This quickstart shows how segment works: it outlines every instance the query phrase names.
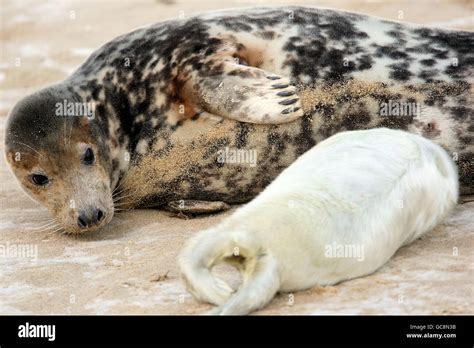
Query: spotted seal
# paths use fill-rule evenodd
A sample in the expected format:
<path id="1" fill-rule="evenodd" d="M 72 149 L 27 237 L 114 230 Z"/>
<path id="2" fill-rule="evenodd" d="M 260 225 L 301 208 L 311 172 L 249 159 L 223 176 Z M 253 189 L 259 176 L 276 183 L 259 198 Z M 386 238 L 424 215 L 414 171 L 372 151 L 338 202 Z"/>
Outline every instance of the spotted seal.
<path id="1" fill-rule="evenodd" d="M 10 113 L 6 133 L 6 158 L 23 188 L 50 211 L 64 230 L 75 234 L 94 230 L 110 222 L 116 208 L 153 207 L 162 206 L 189 213 L 224 210 L 229 204 L 246 202 L 263 190 L 280 172 L 317 143 L 339 131 L 383 127 L 403 129 L 429 138 L 446 149 L 458 164 L 462 193 L 474 193 L 472 88 L 474 59 L 474 35 L 469 32 L 443 30 L 393 22 L 354 13 L 306 7 L 279 7 L 220 11 L 154 24 L 118 37 L 99 48 L 71 75 L 63 81 L 43 89 L 19 101 Z M 258 155 L 257 165 L 232 160 L 252 151 Z M 407 105 L 417 105 L 417 111 L 399 112 Z M 223 152 L 235 155 L 218 161 Z"/>

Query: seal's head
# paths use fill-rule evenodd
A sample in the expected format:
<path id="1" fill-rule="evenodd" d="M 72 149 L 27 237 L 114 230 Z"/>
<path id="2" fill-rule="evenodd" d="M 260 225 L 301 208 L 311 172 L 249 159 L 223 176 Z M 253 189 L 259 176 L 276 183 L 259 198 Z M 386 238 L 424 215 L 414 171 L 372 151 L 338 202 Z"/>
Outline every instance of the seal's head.
<path id="1" fill-rule="evenodd" d="M 47 208 L 54 217 L 56 222 L 68 233 L 79 233 L 95 230 L 108 223 L 112 218 L 114 209 L 111 188 L 111 162 L 109 150 L 104 140 L 105 136 L 99 125 L 84 108 L 76 108 L 82 104 L 78 95 L 56 84 L 24 98 L 14 107 L 9 116 L 6 132 L 6 159 L 24 190 L 33 198 Z"/>

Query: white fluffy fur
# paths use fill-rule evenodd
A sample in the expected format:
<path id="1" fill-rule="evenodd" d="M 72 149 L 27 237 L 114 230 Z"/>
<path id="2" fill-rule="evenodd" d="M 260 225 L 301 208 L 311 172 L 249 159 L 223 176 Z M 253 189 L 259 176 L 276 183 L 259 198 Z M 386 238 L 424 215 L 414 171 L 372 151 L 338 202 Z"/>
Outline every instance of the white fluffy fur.
<path id="1" fill-rule="evenodd" d="M 199 233 L 190 240 L 180 255 L 179 262 L 186 287 L 196 299 L 218 305 L 214 314 L 245 314 L 264 306 L 280 291 L 288 292 L 309 288 L 317 284 L 326 285 L 369 274 L 381 267 L 400 247 L 413 241 L 432 229 L 445 217 L 456 204 L 458 196 L 458 181 L 456 169 L 450 158 L 442 148 L 420 136 L 401 131 L 381 129 L 340 133 L 322 142 L 306 153 L 284 171 L 256 198 L 216 226 Z M 230 262 L 242 271 L 243 282 L 235 293 L 226 283 L 212 275 L 211 268 L 220 262 Z M 364 248 L 364 259 L 352 257 L 328 257 L 325 250 L 335 243 L 339 245 L 358 245 Z"/>

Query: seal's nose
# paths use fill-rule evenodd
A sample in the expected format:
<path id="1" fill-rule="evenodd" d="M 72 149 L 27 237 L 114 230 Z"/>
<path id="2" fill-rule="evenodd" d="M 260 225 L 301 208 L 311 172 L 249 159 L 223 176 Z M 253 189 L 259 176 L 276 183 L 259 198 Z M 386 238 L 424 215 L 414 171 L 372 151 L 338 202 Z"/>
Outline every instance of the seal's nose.
<path id="1" fill-rule="evenodd" d="M 81 211 L 79 215 L 77 220 L 79 227 L 84 228 L 90 227 L 94 225 L 98 225 L 105 217 L 105 213 L 100 209 L 96 208 L 94 208 L 87 211 Z"/>

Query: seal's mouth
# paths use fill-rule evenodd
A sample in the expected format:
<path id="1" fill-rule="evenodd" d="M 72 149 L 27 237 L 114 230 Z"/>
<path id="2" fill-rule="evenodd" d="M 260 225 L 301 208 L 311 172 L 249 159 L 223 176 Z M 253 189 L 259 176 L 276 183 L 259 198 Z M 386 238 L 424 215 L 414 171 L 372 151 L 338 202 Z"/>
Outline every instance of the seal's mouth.
<path id="1" fill-rule="evenodd" d="M 76 212 L 72 218 L 68 218 L 62 225 L 63 228 L 59 231 L 64 234 L 69 235 L 74 235 L 87 234 L 99 230 L 109 224 L 113 219 L 114 215 L 114 211 L 113 206 L 111 209 L 97 208 L 85 209 L 81 209 Z"/>

